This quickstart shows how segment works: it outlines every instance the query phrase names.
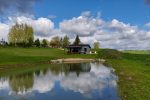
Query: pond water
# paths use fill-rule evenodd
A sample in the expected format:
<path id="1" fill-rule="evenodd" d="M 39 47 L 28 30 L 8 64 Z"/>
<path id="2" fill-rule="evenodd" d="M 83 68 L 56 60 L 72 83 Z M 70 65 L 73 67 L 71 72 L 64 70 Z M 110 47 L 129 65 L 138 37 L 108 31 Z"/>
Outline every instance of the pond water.
<path id="1" fill-rule="evenodd" d="M 117 92 L 117 78 L 114 73 L 114 69 L 107 67 L 102 64 L 98 63 L 77 63 L 75 64 L 66 64 L 46 65 L 49 67 L 44 67 L 37 70 L 28 71 L 24 71 L 12 74 L 12 72 L 9 76 L 9 74 L 1 76 L 0 77 L 0 100 L 30 100 L 88 100 L 86 99 L 95 100 L 118 100 L 119 98 Z"/>

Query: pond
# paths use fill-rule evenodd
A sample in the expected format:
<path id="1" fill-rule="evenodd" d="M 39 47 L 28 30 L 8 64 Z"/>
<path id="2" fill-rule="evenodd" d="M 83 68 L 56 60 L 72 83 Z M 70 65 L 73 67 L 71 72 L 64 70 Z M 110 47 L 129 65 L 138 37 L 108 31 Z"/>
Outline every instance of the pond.
<path id="1" fill-rule="evenodd" d="M 88 100 L 86 99 L 93 100 L 117 100 L 119 99 L 117 89 L 117 78 L 115 74 L 113 69 L 109 67 L 107 67 L 100 63 L 75 63 L 73 64 L 63 64 L 47 65 L 43 65 L 45 66 L 38 69 L 31 68 L 33 69 L 31 70 L 23 71 L 22 69 L 19 73 L 19 71 L 15 71 L 15 73 L 5 74 L 0 76 L 0 100 L 24 100 L 75 100 Z"/>

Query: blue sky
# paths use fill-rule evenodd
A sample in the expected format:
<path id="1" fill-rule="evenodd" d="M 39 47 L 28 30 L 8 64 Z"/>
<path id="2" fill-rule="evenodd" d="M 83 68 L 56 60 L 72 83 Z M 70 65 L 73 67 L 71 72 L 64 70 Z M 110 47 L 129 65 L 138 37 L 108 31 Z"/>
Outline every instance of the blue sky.
<path id="1" fill-rule="evenodd" d="M 16 22 L 21 23 L 25 23 L 33 27 L 34 31 L 35 37 L 41 39 L 45 38 L 50 41 L 53 37 L 57 36 L 64 37 L 65 35 L 69 36 L 72 43 L 76 35 L 79 35 L 83 43 L 89 43 L 92 47 L 92 44 L 96 41 L 100 42 L 100 46 L 103 48 L 126 49 L 133 49 L 150 50 L 150 41 L 149 43 L 150 37 L 150 0 L 10 0 L 0 0 L 0 39 L 2 38 L 8 41 L 8 34 L 10 29 Z"/>
<path id="2" fill-rule="evenodd" d="M 93 15 L 96 15 L 97 12 L 100 12 L 103 19 L 108 20 L 117 19 L 126 23 L 130 23 L 130 24 L 142 26 L 143 25 L 149 21 L 150 21 L 150 5 L 144 3 L 144 0 L 44 0 L 42 1 L 37 3 L 34 10 L 35 10 L 35 13 L 36 17 L 40 17 L 42 16 L 46 17 L 50 15 L 54 15 L 58 17 L 54 19 L 53 20 L 57 23 L 65 19 L 67 19 L 71 18 L 75 16 L 79 16 L 83 11 L 91 11 Z"/>

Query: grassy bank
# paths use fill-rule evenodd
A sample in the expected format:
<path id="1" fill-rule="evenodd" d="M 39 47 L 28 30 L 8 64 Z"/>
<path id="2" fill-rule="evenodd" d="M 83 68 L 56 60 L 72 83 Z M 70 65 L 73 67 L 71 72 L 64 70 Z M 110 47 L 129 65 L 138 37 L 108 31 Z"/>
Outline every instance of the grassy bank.
<path id="1" fill-rule="evenodd" d="M 74 58 L 95 58 L 96 55 L 81 55 L 77 54 L 73 55 L 66 54 L 63 50 L 59 49 L 49 48 L 12 48 L 8 47 L 10 48 L 0 48 L 0 57 L 1 57 L 0 61 L 0 65 L 13 64 L 29 63 L 44 61 L 48 61 L 52 59 L 63 58 L 71 58 L 69 57 Z"/>
<path id="2" fill-rule="evenodd" d="M 119 78 L 119 83 L 118 81 L 119 86 L 119 90 L 120 94 L 122 100 L 150 100 L 150 54 L 145 54 L 147 53 L 142 52 L 142 54 L 134 54 L 133 51 L 130 53 L 124 53 L 123 55 L 123 59 L 119 60 L 113 60 L 111 59 L 107 60 L 107 63 L 113 67 L 116 71 L 116 75 L 117 74 Z"/>

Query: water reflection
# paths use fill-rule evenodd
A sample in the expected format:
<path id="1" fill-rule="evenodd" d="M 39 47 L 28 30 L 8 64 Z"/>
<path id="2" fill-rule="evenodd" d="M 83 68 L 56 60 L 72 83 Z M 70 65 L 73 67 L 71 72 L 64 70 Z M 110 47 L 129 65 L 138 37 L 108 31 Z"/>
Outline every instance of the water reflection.
<path id="1" fill-rule="evenodd" d="M 9 81 L 9 86 L 11 87 L 12 91 L 16 92 L 17 93 L 23 93 L 27 91 L 33 87 L 33 77 L 32 73 L 28 73 L 19 75 L 10 76 Z"/>
<path id="2" fill-rule="evenodd" d="M 118 99 L 117 95 L 116 82 L 117 78 L 114 74 L 112 69 L 104 66 L 104 65 L 96 63 L 82 63 L 80 64 L 61 64 L 51 65 L 51 66 L 47 68 L 42 70 L 38 70 L 33 72 L 15 75 L 14 75 L 7 77 L 1 77 L 0 80 L 0 98 L 8 100 L 17 99 L 27 99 L 31 100 L 35 99 L 37 100 L 58 99 L 62 100 L 63 99 L 68 99 L 66 100 L 72 99 L 76 100 L 77 99 L 82 99 L 80 100 L 87 99 L 97 99 L 110 100 L 114 100 Z"/>

